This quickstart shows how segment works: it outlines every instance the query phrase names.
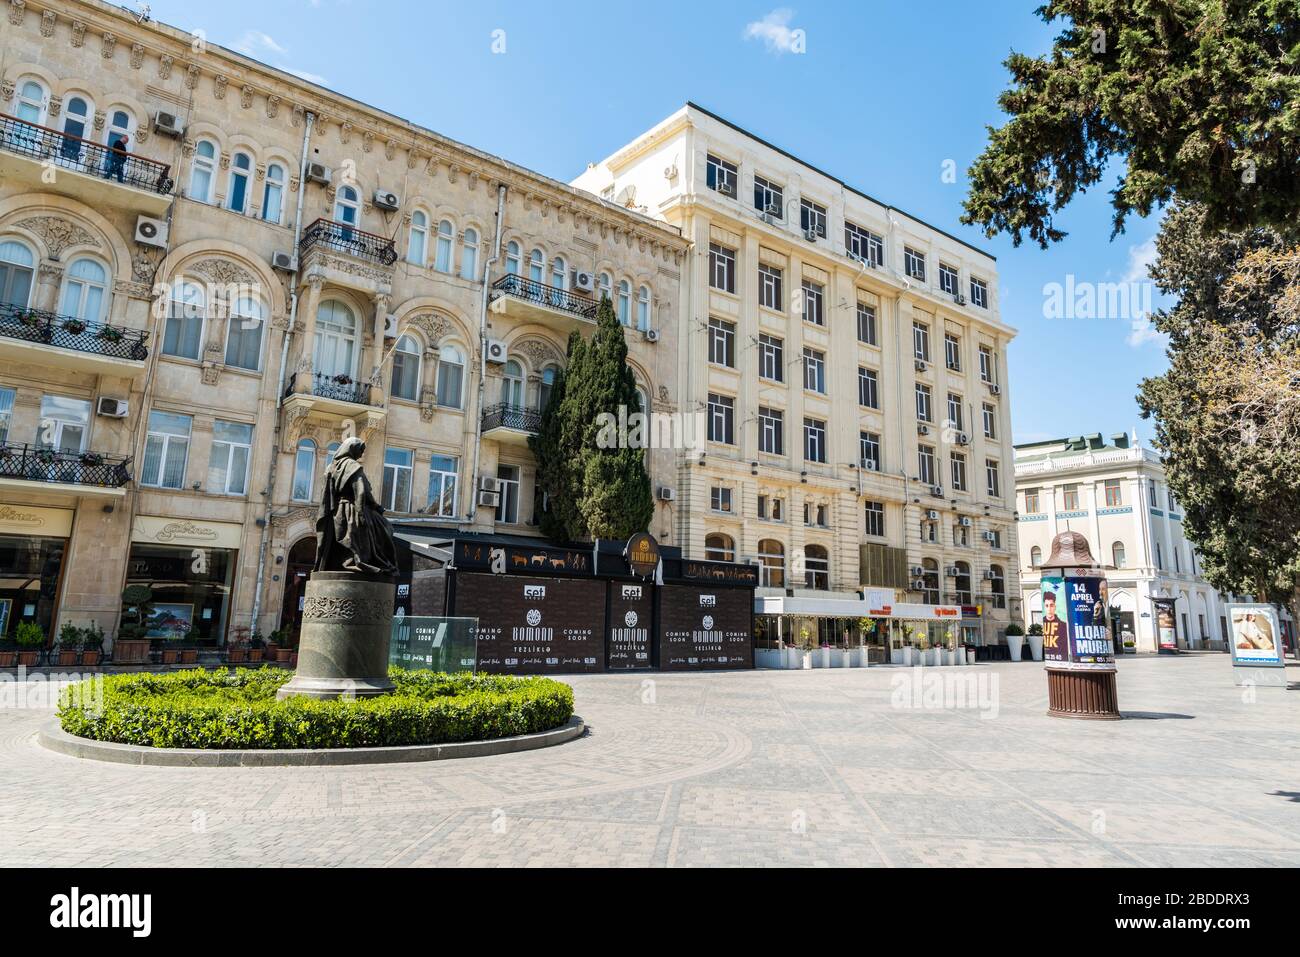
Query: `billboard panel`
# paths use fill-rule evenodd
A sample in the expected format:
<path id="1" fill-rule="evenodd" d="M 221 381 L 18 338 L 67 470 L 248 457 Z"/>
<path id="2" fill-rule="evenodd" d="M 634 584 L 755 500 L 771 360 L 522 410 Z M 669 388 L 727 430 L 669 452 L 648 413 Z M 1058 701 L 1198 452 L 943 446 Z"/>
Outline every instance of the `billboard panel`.
<path id="1" fill-rule="evenodd" d="M 753 647 L 752 626 L 753 604 L 752 592 L 743 588 L 712 588 L 705 586 L 669 584 L 661 587 L 659 663 L 660 670 L 740 669 L 753 667 Z"/>
<path id="2" fill-rule="evenodd" d="M 599 672 L 605 669 L 605 583 L 595 579 L 542 578 L 459 572 L 455 586 L 455 615 L 478 619 L 477 642 L 478 671 L 490 673 L 531 674 L 565 674 Z"/>

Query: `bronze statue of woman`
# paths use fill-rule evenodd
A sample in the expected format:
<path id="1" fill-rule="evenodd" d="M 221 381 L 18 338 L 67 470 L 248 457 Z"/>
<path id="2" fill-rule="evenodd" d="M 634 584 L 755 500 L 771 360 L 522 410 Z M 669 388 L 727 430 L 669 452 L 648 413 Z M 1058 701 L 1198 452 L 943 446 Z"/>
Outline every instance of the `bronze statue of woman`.
<path id="1" fill-rule="evenodd" d="M 367 447 L 361 439 L 351 436 L 341 444 L 325 474 L 324 488 L 316 522 L 317 552 L 315 567 L 316 571 L 343 571 L 369 575 L 393 575 L 397 570 L 396 550 L 390 525 L 384 515 L 384 509 L 373 496 L 370 485 L 359 460 Z"/>

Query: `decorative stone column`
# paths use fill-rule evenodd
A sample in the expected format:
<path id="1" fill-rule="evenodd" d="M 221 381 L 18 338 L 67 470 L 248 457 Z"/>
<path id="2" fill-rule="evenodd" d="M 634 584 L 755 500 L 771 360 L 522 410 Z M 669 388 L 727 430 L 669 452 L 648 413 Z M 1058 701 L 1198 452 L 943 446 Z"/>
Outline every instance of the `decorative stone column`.
<path id="1" fill-rule="evenodd" d="M 319 699 L 368 697 L 391 693 L 395 687 L 387 678 L 389 650 L 396 587 L 391 577 L 365 576 L 349 572 L 313 571 L 306 585 L 298 663 L 294 677 L 277 692 L 279 700 L 296 694 Z"/>
<path id="2" fill-rule="evenodd" d="M 323 278 L 319 276 L 309 276 L 306 283 L 307 292 L 300 306 L 300 311 L 302 320 L 298 337 L 297 359 L 293 391 L 299 393 L 311 393 L 312 384 L 314 336 L 317 316 L 323 284 Z"/>

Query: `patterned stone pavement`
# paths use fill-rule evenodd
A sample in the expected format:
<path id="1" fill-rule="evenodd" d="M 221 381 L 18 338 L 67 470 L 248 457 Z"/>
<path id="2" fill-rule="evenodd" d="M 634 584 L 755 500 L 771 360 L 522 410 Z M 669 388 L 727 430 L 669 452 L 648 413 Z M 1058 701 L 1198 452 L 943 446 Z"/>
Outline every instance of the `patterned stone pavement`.
<path id="1" fill-rule="evenodd" d="M 68 758 L 39 748 L 34 735 L 51 711 L 8 707 L 0 715 L 0 865 L 703 866 L 1300 865 L 1300 692 L 1259 688 L 1252 699 L 1232 684 L 1229 661 L 1220 655 L 1122 661 L 1119 682 L 1124 722 L 1068 721 L 1046 717 L 1046 680 L 1040 665 L 1009 663 L 960 668 L 846 670 L 689 675 L 602 675 L 570 678 L 590 733 L 575 742 L 533 753 L 412 765 L 307 769 L 202 769 L 134 768 Z M 1300 684 L 1300 666 L 1291 665 L 1291 685 Z"/>

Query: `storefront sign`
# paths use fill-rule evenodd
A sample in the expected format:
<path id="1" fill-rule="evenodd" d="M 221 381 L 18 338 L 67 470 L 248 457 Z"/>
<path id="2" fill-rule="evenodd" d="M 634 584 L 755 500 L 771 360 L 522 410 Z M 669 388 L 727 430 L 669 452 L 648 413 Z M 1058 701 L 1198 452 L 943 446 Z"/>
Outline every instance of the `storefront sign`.
<path id="1" fill-rule="evenodd" d="M 1230 622 L 1230 634 L 1234 666 L 1259 667 L 1285 667 L 1282 634 L 1276 610 L 1273 606 L 1265 604 L 1228 604 L 1227 611 Z"/>
<path id="2" fill-rule="evenodd" d="M 490 673 L 534 674 L 587 673 L 605 670 L 605 583 L 591 579 L 538 578 L 521 576 L 503 579 L 491 574 L 461 572 L 456 578 L 455 615 L 478 619 L 477 642 L 478 670 Z"/>
<path id="3" fill-rule="evenodd" d="M 961 606 L 951 606 L 905 603 L 897 603 L 892 605 L 888 617 L 895 619 L 930 621 L 959 619 L 961 615 Z"/>
<path id="4" fill-rule="evenodd" d="M 0 504 L 0 534 L 14 534 L 68 538 L 71 534 L 74 511 L 70 509 L 51 508 L 34 506 Z"/>
<path id="5" fill-rule="evenodd" d="M 132 531 L 132 541 L 137 542 L 162 545 L 240 549 L 243 528 L 241 524 L 146 516 L 135 516 Z"/>
<path id="6" fill-rule="evenodd" d="M 588 575 L 593 573 L 593 555 L 588 551 L 552 548 L 543 546 L 529 547 L 490 544 L 482 542 L 459 540 L 456 544 L 453 562 L 456 568 L 467 570 L 484 570 L 496 574 L 511 574 L 534 575 L 539 574 Z"/>
<path id="7" fill-rule="evenodd" d="M 615 581 L 609 583 L 610 595 L 610 610 L 607 640 L 607 668 L 612 671 L 648 668 L 652 667 L 651 646 L 653 615 L 652 585 L 623 583 Z"/>
<path id="8" fill-rule="evenodd" d="M 661 588 L 659 662 L 661 670 L 737 669 L 753 667 L 752 611 L 752 594 L 746 590 L 729 588 L 710 589 L 701 586 L 666 585 Z"/>
<path id="9" fill-rule="evenodd" d="M 657 541 L 650 534 L 642 532 L 633 535 L 629 540 L 625 549 L 624 554 L 632 573 L 642 578 L 648 578 L 655 574 L 660 560 L 660 553 Z"/>
<path id="10" fill-rule="evenodd" d="M 869 610 L 868 614 L 872 617 L 889 617 L 891 613 L 894 599 L 894 593 L 892 589 L 863 587 L 862 592 L 863 600 L 867 603 Z"/>
<path id="11" fill-rule="evenodd" d="M 758 568 L 752 565 L 719 562 L 682 560 L 681 565 L 681 576 L 686 579 L 703 580 L 724 583 L 758 586 Z"/>

